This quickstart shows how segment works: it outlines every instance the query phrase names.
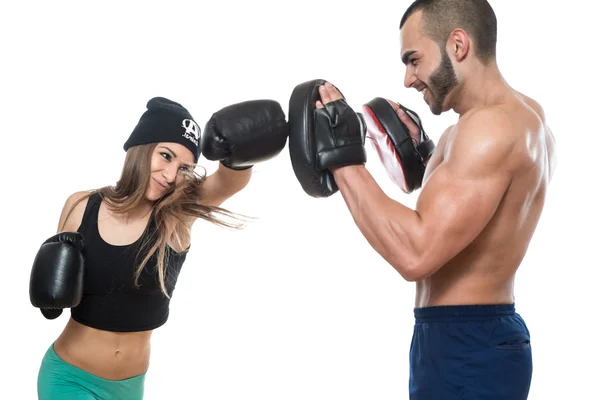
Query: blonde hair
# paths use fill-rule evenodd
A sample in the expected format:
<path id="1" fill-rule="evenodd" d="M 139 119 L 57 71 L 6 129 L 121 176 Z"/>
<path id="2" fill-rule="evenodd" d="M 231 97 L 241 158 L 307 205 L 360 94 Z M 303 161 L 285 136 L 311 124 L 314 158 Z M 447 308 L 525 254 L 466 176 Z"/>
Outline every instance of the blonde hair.
<path id="1" fill-rule="evenodd" d="M 137 267 L 134 275 L 136 285 L 145 266 L 155 253 L 157 253 L 157 268 L 160 287 L 165 296 L 170 297 L 165 284 L 169 259 L 168 243 L 175 243 L 180 249 L 185 244 L 190 242 L 192 222 L 199 218 L 227 228 L 240 229 L 245 225 L 240 216 L 220 207 L 199 204 L 205 194 L 203 184 L 206 179 L 206 174 L 200 175 L 195 172 L 191 171 L 186 173 L 184 180 L 156 202 L 153 207 L 154 229 L 148 230 L 149 222 L 140 242 L 140 254 L 144 255 L 142 260 Z M 157 143 L 133 146 L 127 152 L 120 178 L 114 186 L 106 186 L 92 191 L 78 200 L 72 207 L 69 214 L 79 202 L 96 193 L 105 201 L 109 210 L 116 213 L 123 214 L 132 210 L 145 201 L 145 195 L 150 178 L 152 156 Z"/>

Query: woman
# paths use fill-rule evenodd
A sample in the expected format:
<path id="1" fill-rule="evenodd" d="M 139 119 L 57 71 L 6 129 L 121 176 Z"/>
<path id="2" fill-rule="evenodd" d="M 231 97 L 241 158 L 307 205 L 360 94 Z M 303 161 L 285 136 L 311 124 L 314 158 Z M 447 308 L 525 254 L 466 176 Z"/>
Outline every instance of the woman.
<path id="1" fill-rule="evenodd" d="M 287 136 L 287 123 L 278 103 L 271 101 L 252 101 L 227 107 L 213 115 L 202 138 L 198 126 L 188 111 L 179 104 L 163 98 L 155 98 L 149 101 L 145 112 L 124 146 L 127 153 L 121 176 L 116 185 L 88 192 L 78 192 L 68 197 L 59 220 L 58 234 L 44 242 L 34 262 L 30 286 L 31 301 L 48 318 L 56 318 L 66 306 L 71 308 L 71 317 L 62 333 L 46 352 L 38 376 L 38 399 L 143 399 L 145 375 L 150 361 L 150 340 L 153 330 L 167 322 L 170 299 L 190 246 L 192 224 L 199 218 L 224 226 L 241 227 L 232 214 L 218 206 L 243 189 L 250 180 L 252 163 L 273 157 L 284 147 Z M 202 148 L 207 158 L 221 161 L 216 172 L 207 177 L 193 173 Z M 235 120 L 237 115 L 245 116 L 242 124 Z"/>

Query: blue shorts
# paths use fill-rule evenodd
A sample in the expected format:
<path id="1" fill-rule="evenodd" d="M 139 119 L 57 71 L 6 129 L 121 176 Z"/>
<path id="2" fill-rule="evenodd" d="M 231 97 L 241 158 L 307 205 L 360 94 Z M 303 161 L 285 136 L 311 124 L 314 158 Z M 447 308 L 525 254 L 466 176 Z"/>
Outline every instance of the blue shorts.
<path id="1" fill-rule="evenodd" d="M 410 370 L 409 391 L 411 400 L 462 400 L 467 399 L 488 400 L 505 399 L 516 400 L 527 399 L 532 376 L 532 354 L 529 330 L 520 315 L 516 313 L 514 304 L 501 305 L 443 306 L 415 308 L 415 325 L 410 350 Z"/>

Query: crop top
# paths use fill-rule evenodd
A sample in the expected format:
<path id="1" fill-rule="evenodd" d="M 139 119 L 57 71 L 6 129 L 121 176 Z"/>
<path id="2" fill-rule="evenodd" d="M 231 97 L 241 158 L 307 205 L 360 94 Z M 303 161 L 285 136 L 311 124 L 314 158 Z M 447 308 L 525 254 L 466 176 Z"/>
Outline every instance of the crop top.
<path id="1" fill-rule="evenodd" d="M 84 284 L 81 302 L 75 307 L 71 308 L 71 317 L 77 322 L 97 329 L 120 332 L 127 332 L 151 330 L 163 325 L 168 320 L 170 299 L 161 291 L 158 275 L 157 260 L 157 252 L 149 259 L 140 275 L 137 287 L 135 283 L 135 270 L 145 256 L 138 251 L 145 234 L 155 228 L 154 213 L 151 217 L 145 232 L 136 242 L 128 245 L 112 245 L 104 241 L 100 235 L 98 227 L 98 213 L 102 199 L 99 193 L 93 193 L 88 200 L 78 232 L 82 234 L 84 241 L 82 253 L 84 260 Z M 188 251 L 178 253 L 167 246 L 167 258 L 165 284 L 170 297 L 174 291 L 175 285 Z"/>

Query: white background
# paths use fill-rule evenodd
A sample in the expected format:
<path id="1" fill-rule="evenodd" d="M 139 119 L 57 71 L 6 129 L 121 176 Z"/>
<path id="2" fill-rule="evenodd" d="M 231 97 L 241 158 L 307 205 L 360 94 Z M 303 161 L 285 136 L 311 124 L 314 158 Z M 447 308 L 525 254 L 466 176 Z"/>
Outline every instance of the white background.
<path id="1" fill-rule="evenodd" d="M 3 2 L 0 11 L 1 56 L 0 129 L 2 149 L 0 185 L 2 296 L 0 398 L 35 399 L 38 368 L 45 351 L 67 323 L 69 312 L 50 322 L 29 304 L 28 287 L 31 264 L 41 242 L 54 233 L 64 200 L 73 192 L 115 183 L 124 159 L 123 144 L 152 96 L 165 96 L 186 105 L 202 127 L 211 114 L 227 104 L 264 97 L 279 100 L 287 114 L 288 99 L 295 85 L 314 78 L 328 79 L 338 86 L 355 109 L 377 95 L 401 101 L 422 115 L 428 135 L 437 140 L 445 127 L 457 119 L 454 113 L 433 117 L 417 92 L 403 88 L 404 68 L 400 61 L 398 24 L 410 1 L 372 0 L 351 5 L 349 1 L 233 1 L 215 2 L 114 2 L 38 1 Z M 257 166 L 250 186 L 223 206 L 259 218 L 242 232 L 232 232 L 199 221 L 194 229 L 192 249 L 179 279 L 168 323 L 154 333 L 151 365 L 146 378 L 146 399 L 408 399 L 408 353 L 412 333 L 414 288 L 373 251 L 356 227 L 339 194 L 327 199 L 314 199 L 305 195 L 292 172 L 287 146 L 278 158 Z M 596 325 L 598 313 L 598 208 L 596 155 L 598 150 L 598 65 L 588 57 L 596 52 L 597 21 L 587 1 L 497 0 L 491 2 L 499 20 L 498 57 L 500 68 L 510 85 L 542 103 L 557 139 L 560 159 L 541 221 L 516 280 L 516 303 L 532 334 L 534 370 L 530 399 L 599 399 L 597 384 L 599 351 Z M 418 194 L 405 196 L 389 179 L 369 146 L 368 167 L 387 194 L 407 205 L 414 205 Z M 211 173 L 217 165 L 202 158 L 201 162 Z"/>

